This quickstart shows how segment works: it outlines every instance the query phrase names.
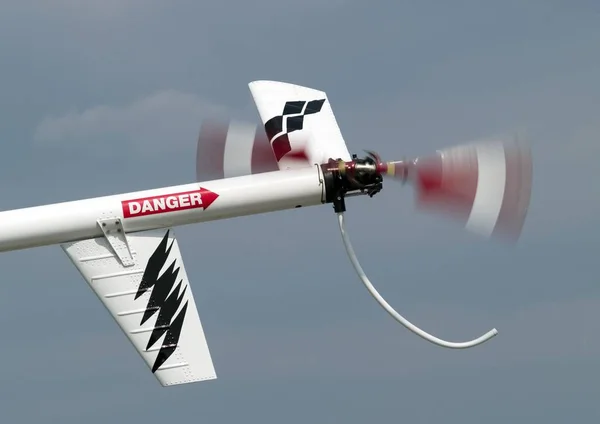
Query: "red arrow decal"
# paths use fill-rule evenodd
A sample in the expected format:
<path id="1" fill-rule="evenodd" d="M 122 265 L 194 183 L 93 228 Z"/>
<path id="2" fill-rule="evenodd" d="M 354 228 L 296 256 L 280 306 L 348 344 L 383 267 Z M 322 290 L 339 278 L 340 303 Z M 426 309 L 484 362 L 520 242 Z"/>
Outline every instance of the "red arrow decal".
<path id="1" fill-rule="evenodd" d="M 206 210 L 220 195 L 201 187 L 197 190 L 168 194 L 122 201 L 123 218 L 132 218 L 157 214 L 194 209 L 201 209 Z"/>

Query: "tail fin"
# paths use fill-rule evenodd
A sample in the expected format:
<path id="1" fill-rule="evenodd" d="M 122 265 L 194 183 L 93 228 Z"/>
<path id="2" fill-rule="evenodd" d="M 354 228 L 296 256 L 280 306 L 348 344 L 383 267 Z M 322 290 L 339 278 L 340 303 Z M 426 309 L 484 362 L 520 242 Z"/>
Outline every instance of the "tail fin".
<path id="1" fill-rule="evenodd" d="M 264 125 L 258 128 L 253 125 L 240 122 L 203 122 L 197 145 L 196 174 L 197 181 L 239 176 L 285 169 L 295 169 L 325 163 L 331 158 L 336 159 L 351 160 L 350 156 L 325 92 L 287 83 L 272 81 L 254 81 L 248 85 Z"/>
<path id="2" fill-rule="evenodd" d="M 347 160 L 351 158 L 333 112 L 326 93 L 315 89 L 287 83 L 274 81 L 255 81 L 250 83 L 249 87 L 263 123 L 270 144 L 280 169 L 292 168 L 305 165 L 306 161 L 299 163 L 298 158 L 294 153 L 303 152 L 310 165 L 326 163 L 329 158 Z"/>
<path id="3" fill-rule="evenodd" d="M 62 248 L 125 334 L 161 385 L 168 386 L 217 379 L 216 374 L 177 241 L 171 230 L 151 230 L 125 235 L 121 232 L 121 247 L 130 252 L 134 262 L 123 263 L 107 238 L 103 237 L 62 244 Z"/>

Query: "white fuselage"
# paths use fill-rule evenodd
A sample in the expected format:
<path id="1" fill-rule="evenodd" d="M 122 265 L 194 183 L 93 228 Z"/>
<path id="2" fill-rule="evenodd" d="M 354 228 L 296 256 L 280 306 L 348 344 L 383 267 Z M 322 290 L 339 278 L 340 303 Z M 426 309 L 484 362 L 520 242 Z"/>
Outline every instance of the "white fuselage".
<path id="1" fill-rule="evenodd" d="M 325 186 L 320 166 L 310 168 L 280 171 L 209 181 L 67 202 L 0 212 L 0 252 L 68 242 L 98 237 L 104 235 L 97 220 L 110 218 L 120 219 L 125 233 L 178 226 L 182 225 L 316 205 L 325 203 Z"/>

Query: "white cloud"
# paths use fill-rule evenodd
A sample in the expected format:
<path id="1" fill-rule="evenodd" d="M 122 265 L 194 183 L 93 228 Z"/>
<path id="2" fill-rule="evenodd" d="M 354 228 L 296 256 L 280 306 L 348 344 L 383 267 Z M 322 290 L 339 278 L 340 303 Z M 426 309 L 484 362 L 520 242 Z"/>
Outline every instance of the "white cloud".
<path id="1" fill-rule="evenodd" d="M 208 117 L 225 112 L 224 108 L 210 104 L 194 94 L 184 93 L 174 90 L 163 90 L 121 106 L 99 105 L 80 111 L 72 111 L 62 116 L 45 118 L 37 127 L 34 136 L 35 143 L 39 146 L 76 147 L 89 150 L 93 154 L 100 154 L 108 148 L 122 147 L 131 148 L 140 153 L 155 154 L 167 150 L 194 147 L 202 121 Z"/>

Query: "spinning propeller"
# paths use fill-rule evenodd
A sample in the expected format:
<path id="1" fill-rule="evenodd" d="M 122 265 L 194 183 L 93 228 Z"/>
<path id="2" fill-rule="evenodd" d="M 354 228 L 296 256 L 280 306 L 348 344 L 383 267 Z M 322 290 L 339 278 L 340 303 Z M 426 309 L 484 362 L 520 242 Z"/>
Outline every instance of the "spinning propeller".
<path id="1" fill-rule="evenodd" d="M 422 210 L 444 213 L 462 222 L 468 230 L 486 237 L 498 237 L 515 242 L 520 235 L 527 212 L 531 195 L 532 165 L 529 149 L 516 141 L 495 140 L 481 143 L 463 145 L 437 151 L 434 155 L 396 161 L 383 161 L 377 153 L 368 151 L 364 159 L 353 155 L 350 160 L 330 159 L 324 163 L 310 163 L 311 152 L 300 149 L 292 150 L 288 155 L 292 160 L 291 167 L 305 167 L 320 166 L 324 175 L 333 176 L 335 193 L 327 193 L 332 199 L 345 248 L 359 278 L 373 297 L 393 318 L 417 335 L 439 346 L 456 349 L 469 348 L 483 343 L 496 335 L 498 330 L 493 329 L 478 338 L 465 342 L 449 342 L 431 335 L 410 322 L 391 307 L 377 291 L 366 275 L 356 256 L 346 230 L 344 221 L 345 197 L 366 194 L 372 197 L 382 189 L 384 179 L 410 184 L 415 189 L 417 207 Z M 260 128 L 237 123 L 224 124 L 209 122 L 204 124 L 198 141 L 197 164 L 197 179 L 220 178 L 271 171 L 282 168 L 276 160 L 266 135 Z"/>
<path id="2" fill-rule="evenodd" d="M 438 151 L 435 155 L 406 160 L 384 162 L 377 153 L 367 151 L 367 157 L 361 160 L 354 156 L 353 160 L 339 165 L 339 170 L 358 186 L 365 175 L 379 175 L 383 178 L 411 184 L 416 192 L 416 201 L 418 209 L 447 214 L 461 221 L 469 231 L 488 237 L 498 237 L 507 240 L 516 241 L 520 235 L 529 205 L 531 186 L 531 162 L 529 150 L 515 141 L 505 141 L 499 140 L 459 146 Z"/>

